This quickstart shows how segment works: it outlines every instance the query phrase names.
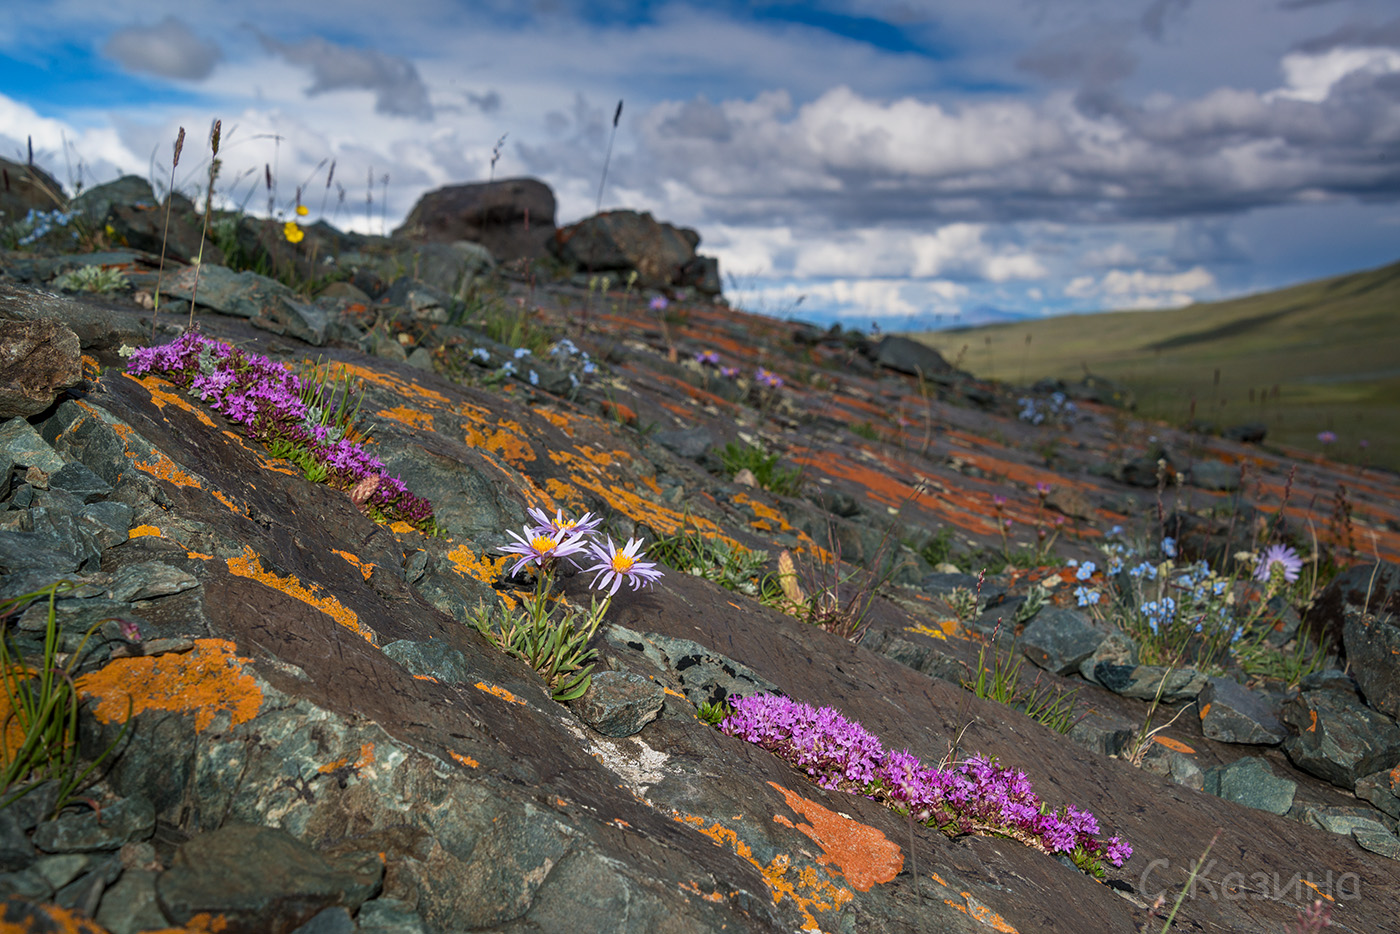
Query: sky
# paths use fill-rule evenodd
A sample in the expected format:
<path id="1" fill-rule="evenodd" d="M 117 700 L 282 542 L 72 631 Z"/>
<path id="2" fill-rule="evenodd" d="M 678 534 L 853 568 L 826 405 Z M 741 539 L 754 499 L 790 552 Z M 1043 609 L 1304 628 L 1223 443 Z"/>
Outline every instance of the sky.
<path id="1" fill-rule="evenodd" d="M 42 0 L 9 8 L 0 41 L 0 155 L 22 162 L 32 141 L 35 159 L 71 190 L 131 173 L 166 180 L 178 127 L 189 132 L 175 186 L 191 193 L 205 185 L 210 123 L 223 121 L 218 198 L 266 214 L 265 165 L 277 184 L 271 213 L 286 212 L 299 185 L 314 216 L 363 233 L 394 229 L 424 192 L 449 184 L 532 175 L 552 186 L 562 225 L 606 209 L 631 208 L 700 232 L 702 253 L 718 257 L 728 297 L 753 312 L 888 329 L 953 326 L 992 317 L 1175 307 L 1377 266 L 1400 259 L 1400 13 L 1393 0 L 836 0 L 814 3 L 521 0 L 345 0 L 302 3 L 295 0 Z M 600 192 L 617 102 L 624 102 Z"/>

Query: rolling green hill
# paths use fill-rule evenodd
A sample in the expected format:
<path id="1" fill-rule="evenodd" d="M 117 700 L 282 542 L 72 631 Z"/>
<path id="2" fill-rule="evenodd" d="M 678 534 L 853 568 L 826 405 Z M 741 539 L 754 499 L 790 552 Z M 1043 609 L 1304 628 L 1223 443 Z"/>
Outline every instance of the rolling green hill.
<path id="1" fill-rule="evenodd" d="M 1222 426 L 1257 420 L 1269 425 L 1268 440 L 1318 450 L 1340 460 L 1400 469 L 1400 266 L 1399 262 L 1381 268 L 1307 283 L 1272 292 L 1171 310 L 1111 312 L 912 335 L 980 377 L 1026 384 L 1042 377 L 1081 378 L 1085 371 L 1118 380 L 1135 390 L 1140 413 L 1181 424 L 1193 418 Z M 1337 442 L 1323 446 L 1317 434 L 1334 431 Z"/>

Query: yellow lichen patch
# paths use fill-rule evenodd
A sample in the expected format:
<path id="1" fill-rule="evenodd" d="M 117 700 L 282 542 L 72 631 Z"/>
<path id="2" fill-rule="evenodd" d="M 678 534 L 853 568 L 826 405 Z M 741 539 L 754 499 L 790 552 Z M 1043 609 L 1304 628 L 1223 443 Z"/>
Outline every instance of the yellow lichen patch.
<path id="1" fill-rule="evenodd" d="M 332 596 L 317 596 L 312 590 L 290 575 L 282 577 L 263 569 L 258 556 L 250 547 L 244 546 L 243 554 L 236 558 L 229 558 L 226 563 L 230 573 L 253 580 L 284 593 L 332 617 L 336 622 L 360 636 L 373 645 L 377 645 L 377 638 L 375 633 L 359 621 L 357 614 L 342 605 Z"/>
<path id="2" fill-rule="evenodd" d="M 740 839 L 735 831 L 715 821 L 707 827 L 704 819 L 693 815 L 675 813 L 675 819 L 694 828 L 714 841 L 716 845 L 727 846 L 738 856 L 754 865 L 760 872 L 771 892 L 775 904 L 780 903 L 784 897 L 790 898 L 804 919 L 801 929 L 805 931 L 820 931 L 814 912 L 838 910 L 854 897 L 850 889 L 838 886 L 820 876 L 811 865 L 797 872 L 795 879 L 788 876 L 792 858 L 785 854 L 778 854 L 765 866 L 753 856 L 752 849 Z"/>
<path id="3" fill-rule="evenodd" d="M 181 470 L 169 457 L 154 449 L 149 450 L 149 460 L 143 461 L 130 448 L 130 438 L 134 432 L 130 426 L 122 424 L 111 424 L 112 428 L 123 440 L 127 447 L 126 454 L 136 468 L 157 479 L 164 480 L 180 487 L 203 489 L 198 480 Z M 218 490 L 206 491 L 233 512 L 246 516 L 246 510 L 237 506 Z"/>
<path id="4" fill-rule="evenodd" d="M 791 826 L 810 838 L 822 848 L 825 855 L 819 862 L 832 866 L 858 891 L 868 891 L 874 884 L 888 882 L 895 878 L 904 863 L 901 848 L 888 840 L 881 831 L 834 812 L 815 802 L 804 798 L 770 780 L 769 785 L 783 794 L 788 807 L 803 816 L 809 823 L 794 824 L 782 816 L 774 816 L 776 820 Z"/>
<path id="5" fill-rule="evenodd" d="M 471 768 L 479 768 L 480 763 L 472 757 L 459 754 L 454 751 L 448 750 L 449 755 L 455 760 L 464 765 Z"/>
<path id="6" fill-rule="evenodd" d="M 359 570 L 364 580 L 368 580 L 376 566 L 374 563 L 369 563 L 361 561 L 358 557 L 351 553 L 337 549 L 332 549 L 335 553 L 351 564 Z"/>
<path id="7" fill-rule="evenodd" d="M 150 525 L 140 525 L 132 528 L 129 532 L 129 539 L 133 539 L 143 537 L 162 537 L 162 532 L 158 527 Z"/>
<path id="8" fill-rule="evenodd" d="M 389 525 L 390 531 L 400 535 L 407 534 L 416 531 L 413 525 L 403 520 L 397 520 Z"/>
<path id="9" fill-rule="evenodd" d="M 429 431 L 433 431 L 433 418 L 431 414 L 422 412 L 407 406 L 398 406 L 394 408 L 379 410 L 376 414 L 380 417 L 398 422 L 412 429 L 425 429 Z"/>
<path id="10" fill-rule="evenodd" d="M 509 559 L 503 556 L 494 560 L 486 556 L 477 556 L 464 545 L 459 545 L 446 555 L 458 572 L 484 583 L 491 583 L 501 576 Z"/>
<path id="11" fill-rule="evenodd" d="M 204 560 L 212 560 L 214 556 L 212 555 L 187 550 L 187 557 L 191 559 Z"/>
<path id="12" fill-rule="evenodd" d="M 167 405 L 172 405 L 195 416 L 205 426 L 212 429 L 216 428 L 214 421 L 202 410 L 195 407 L 185 397 L 169 390 L 175 389 L 174 384 L 157 376 L 138 377 L 128 372 L 123 375 L 144 387 L 150 395 L 152 404 L 162 410 Z"/>
<path id="13" fill-rule="evenodd" d="M 234 726 L 252 719 L 258 712 L 263 695 L 253 677 L 242 670 L 249 659 L 236 656 L 234 643 L 216 639 L 199 639 L 191 652 L 116 659 L 97 671 L 81 676 L 76 683 L 83 696 L 97 698 L 92 714 L 102 723 L 125 722 L 129 712 L 136 715 L 146 710 L 164 710 L 193 714 L 197 733 L 208 727 L 219 712 L 228 711 Z"/>
<path id="14" fill-rule="evenodd" d="M 522 699 L 518 698 L 505 688 L 482 681 L 475 684 L 476 688 L 511 703 L 524 705 L 527 703 Z"/>
<path id="15" fill-rule="evenodd" d="M 418 674 L 411 676 L 416 680 L 421 680 L 436 684 L 441 682 L 436 678 L 430 675 Z"/>

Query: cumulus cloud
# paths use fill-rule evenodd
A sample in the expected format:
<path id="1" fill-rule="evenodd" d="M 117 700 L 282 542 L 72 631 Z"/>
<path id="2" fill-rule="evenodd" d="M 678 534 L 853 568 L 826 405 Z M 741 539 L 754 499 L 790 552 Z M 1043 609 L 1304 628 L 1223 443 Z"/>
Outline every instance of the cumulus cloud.
<path id="1" fill-rule="evenodd" d="M 200 38 L 183 22 L 169 14 L 156 26 L 134 25 L 115 31 L 102 46 L 102 53 L 130 71 L 143 72 L 169 78 L 197 81 L 207 78 L 221 58 L 221 52 L 217 44 Z"/>
<path id="2" fill-rule="evenodd" d="M 412 117 L 425 121 L 432 119 L 434 112 L 427 87 L 414 64 L 404 59 L 387 55 L 376 50 L 355 48 L 337 44 L 317 36 L 297 43 L 284 43 L 257 31 L 258 38 L 267 50 L 278 55 L 290 64 L 306 68 L 313 76 L 313 84 L 304 92 L 309 96 L 344 90 L 367 90 L 375 95 L 375 111 L 381 114 Z"/>
<path id="3" fill-rule="evenodd" d="M 1106 307 L 1121 309 L 1147 309 L 1185 306 L 1209 294 L 1217 285 L 1215 278 L 1207 269 L 1198 266 L 1180 273 L 1159 274 L 1140 270 L 1127 271 L 1115 269 L 1098 278 L 1091 276 L 1074 277 L 1064 289 L 1065 295 L 1072 298 L 1089 299 L 1103 302 Z"/>

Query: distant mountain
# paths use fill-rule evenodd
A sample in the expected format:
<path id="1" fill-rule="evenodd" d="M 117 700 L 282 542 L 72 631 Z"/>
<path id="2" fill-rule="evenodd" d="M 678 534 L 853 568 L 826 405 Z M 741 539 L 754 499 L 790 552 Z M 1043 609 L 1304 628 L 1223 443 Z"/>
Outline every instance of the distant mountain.
<path id="1" fill-rule="evenodd" d="M 1003 310 L 987 305 L 982 305 L 953 314 L 946 314 L 929 312 L 900 316 L 883 315 L 878 319 L 880 330 L 887 333 L 928 332 L 958 330 L 997 324 L 1010 324 L 1033 319 L 1033 316 Z M 868 330 L 870 321 L 837 312 L 813 312 L 807 314 L 794 316 L 800 320 L 825 327 L 839 321 L 844 328 Z"/>

